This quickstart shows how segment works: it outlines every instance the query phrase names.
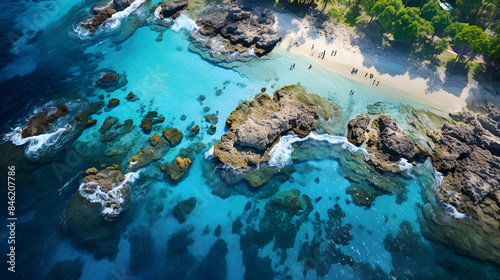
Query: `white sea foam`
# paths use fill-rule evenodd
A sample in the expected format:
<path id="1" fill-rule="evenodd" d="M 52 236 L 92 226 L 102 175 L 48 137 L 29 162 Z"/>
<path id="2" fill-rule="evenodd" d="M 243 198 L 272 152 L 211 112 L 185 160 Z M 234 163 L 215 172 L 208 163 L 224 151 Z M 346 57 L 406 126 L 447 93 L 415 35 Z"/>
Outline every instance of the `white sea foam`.
<path id="1" fill-rule="evenodd" d="M 435 170 L 434 171 L 434 177 L 438 187 L 442 184 L 444 176 L 443 174 Z"/>
<path id="2" fill-rule="evenodd" d="M 204 155 L 205 159 L 210 159 L 208 158 L 214 157 L 214 153 L 213 155 L 214 150 L 214 146 L 212 146 Z"/>
<path id="3" fill-rule="evenodd" d="M 27 144 L 25 151 L 26 156 L 31 159 L 39 159 L 45 156 L 51 155 L 56 152 L 63 147 L 72 136 L 75 126 L 68 123 L 65 127 L 57 129 L 56 131 L 25 138 L 22 137 L 22 127 L 16 127 L 12 132 L 4 134 L 4 140 L 10 141 L 15 145 L 19 146 Z"/>
<path id="4" fill-rule="evenodd" d="M 125 180 L 121 184 L 117 186 L 113 186 L 112 190 L 106 193 L 102 191 L 100 186 L 95 182 L 86 183 L 82 183 L 79 188 L 79 194 L 88 200 L 92 203 L 100 203 L 102 207 L 101 210 L 102 215 L 106 215 L 109 214 L 114 215 L 118 215 L 123 209 L 121 205 L 124 203 L 124 199 L 122 190 L 125 188 L 129 188 L 132 183 L 139 177 L 140 171 L 136 171 L 125 174 Z M 120 203 L 120 207 L 113 207 L 106 202 L 113 201 Z"/>
<path id="5" fill-rule="evenodd" d="M 155 10 L 154 15 L 154 16 L 156 19 L 160 19 L 160 16 L 159 15 L 162 8 L 160 4 Z"/>
<path id="6" fill-rule="evenodd" d="M 445 214 L 452 217 L 456 219 L 461 219 L 469 217 L 467 215 L 460 212 L 453 206 L 450 204 L 443 202 L 442 202 L 445 207 Z"/>
<path id="7" fill-rule="evenodd" d="M 347 138 L 344 137 L 325 134 L 317 135 L 319 134 L 310 133 L 307 137 L 301 138 L 295 135 L 288 135 L 281 137 L 280 141 L 277 143 L 269 153 L 271 158 L 269 162 L 269 166 L 274 166 L 280 168 L 282 168 L 292 163 L 292 159 L 291 157 L 293 150 L 292 144 L 297 142 L 301 142 L 306 140 L 311 139 L 318 141 L 325 141 L 331 144 L 338 144 L 342 146 L 342 148 L 347 150 L 351 152 L 356 152 L 361 151 L 367 156 L 369 155 L 367 151 L 361 148 L 357 147 L 352 144 L 348 142 Z"/>
<path id="8" fill-rule="evenodd" d="M 397 164 L 398 168 L 405 172 L 409 173 L 412 170 L 413 166 L 411 163 L 409 163 L 407 159 L 403 158 L 401 158 L 399 163 Z"/>
<path id="9" fill-rule="evenodd" d="M 183 29 L 189 32 L 191 32 L 199 29 L 199 28 L 195 21 L 183 14 L 182 14 L 174 20 L 174 23 L 171 29 L 176 32 L 178 32 Z"/>
<path id="10" fill-rule="evenodd" d="M 112 15 L 111 18 L 106 19 L 101 25 L 97 27 L 95 33 L 102 31 L 109 31 L 114 29 L 120 26 L 121 22 L 132 13 L 142 6 L 147 0 L 136 0 L 128 7 L 122 11 L 120 11 Z M 80 39 L 85 39 L 89 38 L 92 33 L 88 29 L 81 27 L 79 23 L 74 29 L 74 31 Z M 109 6 L 111 2 L 109 4 L 100 8 L 101 10 Z"/>
<path id="11" fill-rule="evenodd" d="M 62 191 L 68 186 L 78 177 L 84 172 L 82 171 L 81 171 L 78 173 L 63 185 L 58 191 L 59 191 L 59 195 L 61 195 Z"/>

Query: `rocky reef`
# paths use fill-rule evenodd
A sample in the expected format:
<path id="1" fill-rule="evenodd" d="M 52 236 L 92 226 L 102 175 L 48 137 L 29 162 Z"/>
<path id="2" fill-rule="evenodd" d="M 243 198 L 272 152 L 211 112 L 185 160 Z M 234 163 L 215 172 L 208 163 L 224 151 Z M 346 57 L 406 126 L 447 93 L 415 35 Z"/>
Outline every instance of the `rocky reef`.
<path id="1" fill-rule="evenodd" d="M 116 72 L 112 70 L 108 69 L 103 69 L 100 71 L 100 75 L 101 75 L 99 79 L 95 81 L 96 86 L 100 88 L 105 90 L 107 92 L 112 92 L 120 88 L 125 86 L 128 82 L 127 78 L 126 80 L 127 75 L 125 74 L 119 74 Z"/>
<path id="2" fill-rule="evenodd" d="M 366 135 L 365 134 L 367 129 L 370 122 L 371 121 L 369 117 L 360 115 L 353 119 L 348 122 L 348 133 L 347 138 L 349 142 L 356 146 L 360 146 L 366 139 Z"/>
<path id="3" fill-rule="evenodd" d="M 420 159 L 426 159 L 430 154 L 430 149 L 425 147 L 418 142 L 410 139 L 406 133 L 402 131 L 394 119 L 386 115 L 383 115 L 373 120 L 372 125 L 367 143 L 367 149 L 372 155 L 369 159 L 372 164 L 385 170 L 396 172 L 401 171 L 401 169 L 397 164 L 403 158 L 411 162 Z"/>
<path id="4" fill-rule="evenodd" d="M 158 17 L 161 19 L 165 19 L 169 18 L 173 19 L 177 18 L 180 14 L 180 12 L 188 7 L 188 1 L 181 1 L 177 2 L 175 1 L 169 1 L 165 3 L 165 1 L 161 1 L 161 2 L 151 8 L 150 12 L 153 13 L 157 13 Z"/>
<path id="5" fill-rule="evenodd" d="M 492 110 L 486 114 L 474 113 L 466 111 L 450 115 L 453 121 L 443 126 L 441 131 L 435 131 L 429 132 L 429 138 L 433 140 L 436 146 L 431 156 L 435 169 L 443 174 L 442 182 L 437 192 L 437 200 L 451 205 L 440 211 L 430 203 L 423 206 L 421 219 L 424 235 L 429 239 L 438 241 L 459 251 L 463 254 L 483 260 L 492 261 L 500 266 L 500 235 L 498 231 L 500 224 L 500 112 Z"/>
<path id="6" fill-rule="evenodd" d="M 288 86 L 276 91 L 272 99 L 267 93 L 257 93 L 253 101 L 246 101 L 241 104 L 231 113 L 226 122 L 229 129 L 214 146 L 214 154 L 222 163 L 236 167 L 245 168 L 249 165 L 253 165 L 270 159 L 269 152 L 283 134 L 292 133 L 305 138 L 315 127 L 315 118 L 321 117 L 327 119 L 331 114 L 332 110 L 329 102 L 317 96 L 306 93 L 300 86 Z"/>
<path id="7" fill-rule="evenodd" d="M 21 134 L 23 138 L 31 137 L 34 136 L 39 135 L 51 129 L 52 127 L 52 123 L 58 119 L 58 118 L 66 116 L 69 112 L 68 107 L 63 104 L 59 104 L 55 106 L 50 106 L 45 108 L 41 110 L 35 115 L 29 119 L 26 127 L 22 130 Z"/>
<path id="8" fill-rule="evenodd" d="M 115 0 L 111 1 L 105 0 L 96 4 L 91 8 L 91 13 L 94 15 L 91 19 L 84 23 L 81 23 L 80 26 L 88 30 L 93 33 L 96 29 L 99 26 L 108 19 L 112 17 L 116 13 L 124 10 L 130 6 L 135 0 Z"/>
<path id="9" fill-rule="evenodd" d="M 79 189 L 79 195 L 86 198 L 92 203 L 100 203 L 102 207 L 101 212 L 108 219 L 116 218 L 122 210 L 122 204 L 130 197 L 130 188 L 125 184 L 123 184 L 126 178 L 119 170 L 118 165 L 114 165 L 99 171 L 97 168 L 91 168 L 86 171 L 86 175 L 83 179 L 83 182 Z"/>
<path id="10" fill-rule="evenodd" d="M 220 52 L 230 53 L 237 52 L 242 53 L 252 49 L 257 56 L 262 56 L 270 52 L 282 38 L 277 34 L 273 27 L 275 20 L 274 16 L 270 10 L 264 10 L 260 15 L 256 15 L 233 2 L 229 4 L 221 5 L 207 10 L 204 15 L 197 19 L 197 23 L 200 27 L 199 32 L 203 35 L 218 38 L 217 43 L 207 46 Z"/>

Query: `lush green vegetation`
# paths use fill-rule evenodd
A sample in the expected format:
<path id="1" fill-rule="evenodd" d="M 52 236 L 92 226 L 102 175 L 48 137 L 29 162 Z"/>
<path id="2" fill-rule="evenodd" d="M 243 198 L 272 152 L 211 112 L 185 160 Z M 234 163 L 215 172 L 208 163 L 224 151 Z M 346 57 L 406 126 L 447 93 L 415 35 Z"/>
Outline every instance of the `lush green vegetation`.
<path id="1" fill-rule="evenodd" d="M 405 44 L 413 55 L 439 63 L 439 54 L 447 50 L 449 45 L 453 46 L 457 54 L 453 59 L 453 65 L 462 64 L 463 69 L 473 69 L 467 66 L 478 54 L 485 54 L 492 63 L 490 78 L 500 78 L 500 26 L 493 30 L 488 37 L 484 30 L 499 25 L 500 0 L 448 0 L 456 7 L 451 12 L 441 9 L 439 0 L 353 0 L 349 1 L 343 0 L 318 0 L 320 7 L 324 10 L 328 8 L 327 13 L 331 18 L 348 26 L 356 27 L 360 21 L 367 25 L 374 21 L 381 26 L 382 31 L 379 35 L 390 41 Z M 451 63 L 444 60 L 443 65 L 451 67 Z M 439 38 L 435 39 L 436 34 Z"/>

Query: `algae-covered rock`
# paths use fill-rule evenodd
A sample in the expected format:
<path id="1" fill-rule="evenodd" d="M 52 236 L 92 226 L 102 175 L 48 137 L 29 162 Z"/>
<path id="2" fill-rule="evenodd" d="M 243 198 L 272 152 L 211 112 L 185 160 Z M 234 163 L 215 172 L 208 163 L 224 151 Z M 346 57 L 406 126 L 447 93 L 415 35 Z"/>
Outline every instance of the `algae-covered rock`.
<path id="1" fill-rule="evenodd" d="M 255 96 L 254 100 L 240 104 L 230 115 L 226 121 L 230 129 L 214 146 L 214 154 L 222 163 L 238 167 L 246 168 L 250 164 L 256 164 L 270 159 L 269 152 L 278 141 L 283 133 L 292 131 L 300 137 L 306 137 L 315 126 L 314 119 L 318 117 L 318 111 L 326 117 L 329 113 L 327 106 L 317 104 L 329 104 L 329 102 L 313 95 L 308 94 L 301 88 L 297 86 L 289 86 L 276 91 L 273 98 L 265 93 L 260 93 Z"/>
<path id="2" fill-rule="evenodd" d="M 165 163 L 161 168 L 163 171 L 167 173 L 171 180 L 176 181 L 177 181 L 186 173 L 190 166 L 192 162 L 189 158 L 186 158 L 176 157 L 175 161 L 171 163 Z"/>
<path id="3" fill-rule="evenodd" d="M 162 132 L 164 136 L 168 141 L 172 147 L 175 147 L 176 146 L 182 141 L 183 137 L 183 133 L 181 132 L 176 128 L 171 128 L 169 129 L 163 130 Z"/>

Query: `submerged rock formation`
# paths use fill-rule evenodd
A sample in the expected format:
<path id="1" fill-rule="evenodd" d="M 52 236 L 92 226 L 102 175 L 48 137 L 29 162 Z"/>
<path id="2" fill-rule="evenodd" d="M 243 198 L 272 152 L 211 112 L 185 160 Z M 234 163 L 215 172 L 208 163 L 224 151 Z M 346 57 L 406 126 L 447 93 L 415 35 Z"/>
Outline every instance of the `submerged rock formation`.
<path id="1" fill-rule="evenodd" d="M 52 127 L 52 123 L 58 119 L 58 118 L 66 116 L 69 112 L 69 109 L 63 104 L 59 104 L 54 107 L 50 106 L 45 108 L 40 111 L 34 116 L 29 119 L 26 127 L 22 130 L 21 135 L 24 138 L 35 136 L 39 135 L 51 129 Z"/>
<path id="2" fill-rule="evenodd" d="M 289 86 L 276 91 L 273 98 L 265 93 L 257 93 L 253 101 L 242 102 L 231 114 L 226 121 L 229 131 L 220 138 L 214 145 L 214 154 L 222 163 L 237 167 L 245 168 L 250 164 L 256 164 L 270 159 L 269 152 L 279 140 L 281 135 L 287 133 L 294 133 L 300 137 L 306 137 L 315 127 L 314 119 L 320 116 L 327 119 L 331 114 L 331 105 L 325 100 L 317 96 L 306 93 L 299 86 Z"/>
<path id="3" fill-rule="evenodd" d="M 232 52 L 237 51 L 241 53 L 253 48 L 255 55 L 262 56 L 270 52 L 281 39 L 273 28 L 275 19 L 272 11 L 264 10 L 260 16 L 256 15 L 249 11 L 243 9 L 235 3 L 225 5 L 219 6 L 209 10 L 204 15 L 197 19 L 197 23 L 200 27 L 199 31 L 202 35 L 221 38 L 220 42 L 224 45 L 225 50 L 217 50 L 223 52 Z"/>
<path id="4" fill-rule="evenodd" d="M 173 209 L 173 216 L 177 219 L 179 223 L 182 223 L 186 221 L 188 216 L 189 216 L 194 209 L 196 205 L 197 201 L 195 197 L 192 197 L 188 199 L 178 203 Z"/>

